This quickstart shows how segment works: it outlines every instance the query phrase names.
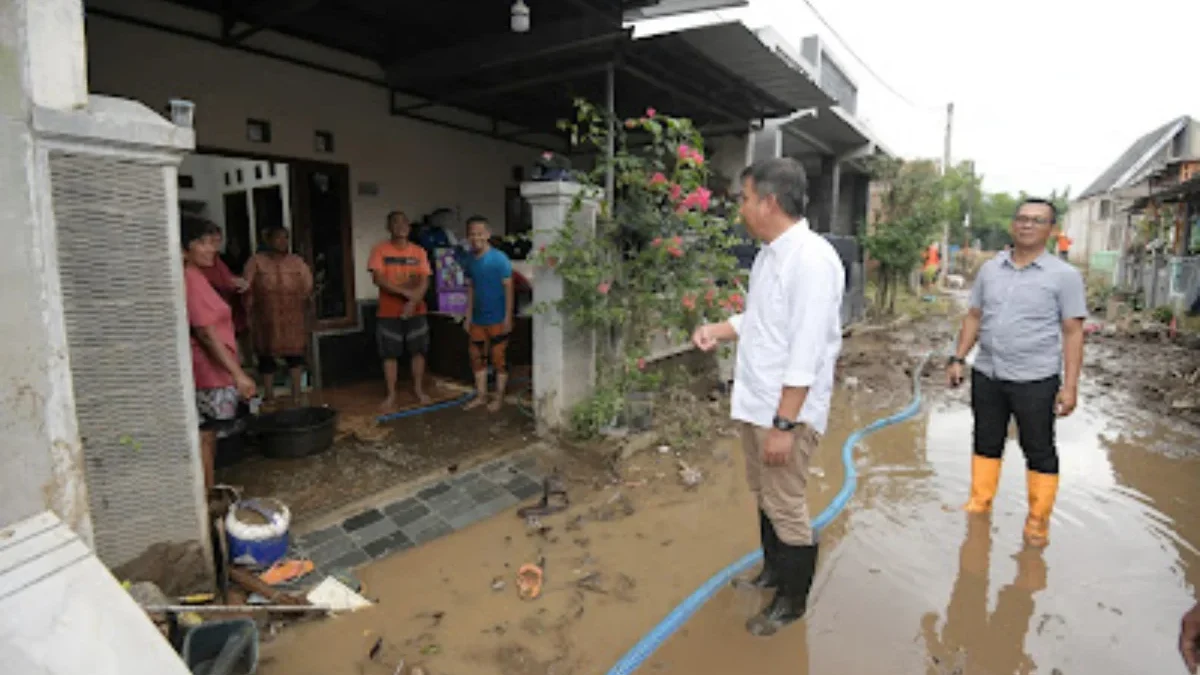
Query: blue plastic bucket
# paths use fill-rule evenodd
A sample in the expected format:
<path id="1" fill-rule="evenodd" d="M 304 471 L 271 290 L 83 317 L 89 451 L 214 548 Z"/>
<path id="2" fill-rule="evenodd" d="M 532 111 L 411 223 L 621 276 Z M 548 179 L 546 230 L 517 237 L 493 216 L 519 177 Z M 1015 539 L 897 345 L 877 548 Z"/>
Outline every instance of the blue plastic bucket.
<path id="1" fill-rule="evenodd" d="M 259 568 L 269 567 L 286 556 L 290 541 L 290 511 L 283 503 L 273 499 L 250 499 L 236 502 L 231 508 L 226 518 L 226 533 L 228 541 L 230 560 L 235 564 Z M 258 513 L 267 523 L 252 522 L 246 518 L 247 513 Z"/>

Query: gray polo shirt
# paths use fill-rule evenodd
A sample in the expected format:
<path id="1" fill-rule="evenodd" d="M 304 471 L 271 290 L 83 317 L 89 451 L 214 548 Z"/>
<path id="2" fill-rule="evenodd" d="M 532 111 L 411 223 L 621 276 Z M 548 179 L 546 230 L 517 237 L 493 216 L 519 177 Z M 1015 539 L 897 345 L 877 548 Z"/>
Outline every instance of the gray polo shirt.
<path id="1" fill-rule="evenodd" d="M 1046 252 L 1023 269 L 1014 265 L 1008 252 L 1001 252 L 982 266 L 970 293 L 970 308 L 981 310 L 982 315 L 978 343 L 979 348 L 973 367 L 990 378 L 1018 382 L 1035 381 L 1062 374 L 1062 320 L 1087 317 L 1086 293 L 1081 273 L 1068 263 Z"/>

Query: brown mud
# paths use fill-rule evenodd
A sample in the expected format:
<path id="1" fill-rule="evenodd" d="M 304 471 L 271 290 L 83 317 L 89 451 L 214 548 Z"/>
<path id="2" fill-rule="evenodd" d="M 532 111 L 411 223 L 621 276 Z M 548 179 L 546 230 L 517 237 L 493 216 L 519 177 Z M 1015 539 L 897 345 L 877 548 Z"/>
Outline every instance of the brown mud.
<path id="1" fill-rule="evenodd" d="M 330 451 L 311 457 L 296 459 L 272 459 L 252 452 L 243 460 L 217 471 L 217 482 L 240 486 L 245 496 L 273 496 L 288 505 L 296 522 L 311 521 L 339 508 L 411 480 L 441 470 L 451 472 L 477 458 L 524 449 L 532 441 L 534 429 L 532 420 L 511 403 L 495 414 L 481 409 L 465 412 L 455 407 L 377 425 L 381 386 L 375 383 L 314 396 L 312 405 L 326 403 L 339 410 L 339 437 Z M 453 400 L 462 394 L 458 391 L 430 389 L 436 401 Z M 414 396 L 405 390 L 398 395 L 400 409 L 419 405 Z"/>
<path id="2" fill-rule="evenodd" d="M 792 675 L 803 673 L 970 675 L 1182 672 L 1174 647 L 1179 615 L 1192 604 L 1191 590 L 1200 578 L 1195 542 L 1200 541 L 1200 458 L 1195 451 L 1200 430 L 1139 403 L 1141 395 L 1119 384 L 1143 363 L 1122 359 L 1120 348 L 1097 341 L 1089 347 L 1079 410 L 1057 426 L 1063 478 L 1047 550 L 1026 550 L 1020 540 L 1025 510 L 1024 467 L 1019 448 L 1010 440 L 994 515 L 970 520 L 958 509 L 968 490 L 971 425 L 967 389 L 946 390 L 937 360 L 922 380 L 928 399 L 919 416 L 867 438 L 856 457 L 860 485 L 849 506 L 821 536 L 821 561 L 807 618 L 770 640 L 751 638 L 741 626 L 767 598 L 753 592 L 723 590 L 640 668 L 645 673 Z M 571 509 L 531 525 L 509 513 L 360 570 L 371 609 L 290 628 L 263 647 L 263 675 L 389 675 L 401 658 L 433 675 L 555 675 L 605 673 L 630 647 L 705 580 L 758 545 L 755 507 L 744 486 L 740 451 L 726 429 L 704 447 L 677 455 L 651 448 L 616 466 L 609 457 L 562 450 L 543 458 L 547 468 L 560 467 L 573 497 Z M 954 327 L 948 319 L 857 334 L 846 341 L 830 428 L 813 463 L 810 505 L 818 513 L 841 487 L 840 446 L 850 432 L 907 404 L 916 356 L 944 346 Z M 523 563 L 546 562 L 542 597 L 524 602 L 517 597 L 515 573 Z M 703 475 L 699 485 L 688 489 L 681 480 L 680 460 Z M 380 637 L 385 648 L 372 660 L 367 653 Z"/>

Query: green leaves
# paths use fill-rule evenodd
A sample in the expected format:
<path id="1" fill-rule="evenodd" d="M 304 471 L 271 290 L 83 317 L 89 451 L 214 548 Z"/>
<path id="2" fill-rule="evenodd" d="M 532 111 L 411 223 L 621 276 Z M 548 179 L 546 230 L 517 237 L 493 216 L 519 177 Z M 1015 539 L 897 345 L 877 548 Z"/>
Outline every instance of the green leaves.
<path id="1" fill-rule="evenodd" d="M 585 100 L 577 99 L 574 119 L 559 123 L 577 146 L 596 155 L 595 168 L 577 175 L 582 184 L 602 189 L 610 167 L 615 178 L 612 210 L 602 209 L 593 232 L 584 229 L 575 217 L 583 204 L 578 198 L 556 239 L 531 255 L 531 260 L 556 272 L 564 281 L 564 297 L 552 306 L 576 324 L 610 338 L 599 370 L 597 393 L 577 411 L 576 428 L 594 428 L 612 418 L 627 392 L 652 388 L 657 380 L 644 371 L 653 338 L 667 334 L 673 342 L 683 341 L 700 322 L 725 319 L 742 300 L 736 281 L 737 261 L 730 249 L 737 242 L 730 223 L 721 213 L 736 213 L 736 207 L 711 193 L 703 139 L 690 120 L 666 116 L 650 108 L 642 117 L 618 120 Z M 616 149 L 610 163 L 606 155 L 610 129 Z"/>

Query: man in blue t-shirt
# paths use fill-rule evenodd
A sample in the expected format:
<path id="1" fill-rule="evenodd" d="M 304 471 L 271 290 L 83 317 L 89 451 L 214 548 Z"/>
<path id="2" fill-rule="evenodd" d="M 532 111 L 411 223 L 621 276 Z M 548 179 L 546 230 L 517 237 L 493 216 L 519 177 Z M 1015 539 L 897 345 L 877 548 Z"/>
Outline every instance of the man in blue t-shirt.
<path id="1" fill-rule="evenodd" d="M 468 288 L 468 315 L 464 324 L 469 336 L 469 349 L 478 395 L 465 406 L 468 410 L 486 403 L 487 396 L 487 364 L 489 357 L 496 374 L 496 390 L 494 399 L 487 406 L 493 412 L 500 410 L 508 377 L 505 360 L 506 347 L 512 328 L 514 301 L 511 262 L 505 254 L 491 246 L 489 223 L 483 216 L 472 216 L 466 222 L 466 232 L 470 253 L 463 262 Z"/>

